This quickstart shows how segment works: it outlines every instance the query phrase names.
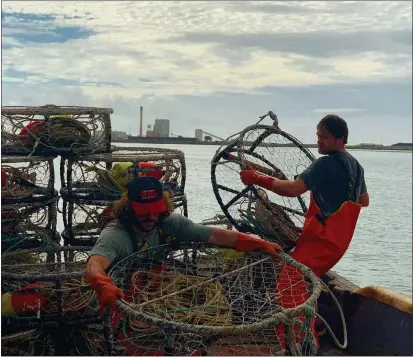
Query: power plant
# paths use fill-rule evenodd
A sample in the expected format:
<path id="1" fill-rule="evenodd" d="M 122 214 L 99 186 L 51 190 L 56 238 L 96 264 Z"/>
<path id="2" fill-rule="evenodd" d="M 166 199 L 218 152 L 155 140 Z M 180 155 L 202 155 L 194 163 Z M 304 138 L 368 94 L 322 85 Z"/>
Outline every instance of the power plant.
<path id="1" fill-rule="evenodd" d="M 140 106 L 139 131 L 137 137 L 122 131 L 112 131 L 112 140 L 116 142 L 131 142 L 154 143 L 197 143 L 204 142 L 206 143 L 216 141 L 223 141 L 226 140 L 213 134 L 206 132 L 201 129 L 195 129 L 195 137 L 184 137 L 178 134 L 170 133 L 170 119 L 156 118 L 154 124 L 147 124 L 145 136 L 143 133 L 143 106 Z"/>

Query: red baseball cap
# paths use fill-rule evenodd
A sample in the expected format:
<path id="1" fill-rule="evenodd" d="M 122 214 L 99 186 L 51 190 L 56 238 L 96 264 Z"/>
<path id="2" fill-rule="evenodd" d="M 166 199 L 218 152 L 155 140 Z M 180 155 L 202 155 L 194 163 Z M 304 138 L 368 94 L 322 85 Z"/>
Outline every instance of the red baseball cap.
<path id="1" fill-rule="evenodd" d="M 161 183 L 156 179 L 152 177 L 145 177 L 137 177 L 128 184 L 128 198 L 131 204 L 133 210 L 135 214 L 140 215 L 148 214 L 153 213 L 159 213 L 166 212 L 167 210 L 164 200 L 163 193 L 163 189 Z"/>

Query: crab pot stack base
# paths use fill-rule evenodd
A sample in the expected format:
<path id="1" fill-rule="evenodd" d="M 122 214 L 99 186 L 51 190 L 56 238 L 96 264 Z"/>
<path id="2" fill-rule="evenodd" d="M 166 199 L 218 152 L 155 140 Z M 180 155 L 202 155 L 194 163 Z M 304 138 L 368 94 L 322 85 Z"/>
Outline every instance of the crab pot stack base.
<path id="1" fill-rule="evenodd" d="M 110 151 L 111 129 L 110 115 L 114 109 L 89 107 L 45 105 L 36 107 L 12 107 L 8 106 L 2 107 L 1 126 L 1 149 L 3 155 L 37 155 L 42 156 L 65 155 L 76 155 Z"/>
<path id="2" fill-rule="evenodd" d="M 47 244 L 60 241 L 60 235 L 56 232 L 57 216 L 57 207 L 58 195 L 42 202 L 34 203 L 16 203 L 8 205 L 2 205 L 1 216 L 1 237 L 2 243 L 1 248 L 3 253 L 19 249 L 40 247 Z"/>
<path id="3" fill-rule="evenodd" d="M 87 251 L 81 247 L 62 247 L 56 244 L 41 248 L 17 251 L 2 255 L 2 334 L 4 335 L 22 332 L 32 329 L 41 329 L 43 335 L 42 340 L 51 340 L 56 355 L 66 354 L 72 348 L 69 337 L 73 337 L 74 332 L 101 321 L 95 294 L 84 279 L 86 261 L 88 256 Z"/>
<path id="4" fill-rule="evenodd" d="M 112 153 L 63 158 L 61 168 L 62 187 L 60 191 L 63 201 L 63 209 L 65 230 L 62 235 L 65 239 L 65 244 L 86 245 L 93 245 L 101 231 L 112 218 L 111 213 L 114 202 L 120 199 L 127 190 L 127 185 L 132 179 L 142 176 L 151 176 L 158 179 L 173 198 L 175 209 L 187 216 L 187 201 L 184 191 L 186 175 L 185 157 L 181 151 L 155 148 L 116 148 Z"/>

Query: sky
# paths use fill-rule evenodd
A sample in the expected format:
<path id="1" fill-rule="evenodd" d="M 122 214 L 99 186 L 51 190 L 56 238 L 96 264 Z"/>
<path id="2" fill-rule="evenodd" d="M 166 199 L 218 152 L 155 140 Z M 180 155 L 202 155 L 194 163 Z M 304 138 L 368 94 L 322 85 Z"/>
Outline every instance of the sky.
<path id="1" fill-rule="evenodd" d="M 198 128 L 222 137 L 227 137 L 256 122 L 259 116 L 271 110 L 278 115 L 280 128 L 308 144 L 316 141 L 316 124 L 325 114 L 338 114 L 347 121 L 349 128 L 349 144 L 412 142 L 412 2 L 316 1 L 230 1 L 224 2 L 98 1 L 2 1 L 2 105 L 69 105 L 113 107 L 112 125 L 114 129 L 137 135 L 139 130 L 139 107 L 143 106 L 144 131 L 157 117 L 170 119 L 171 133 L 192 137 Z"/>

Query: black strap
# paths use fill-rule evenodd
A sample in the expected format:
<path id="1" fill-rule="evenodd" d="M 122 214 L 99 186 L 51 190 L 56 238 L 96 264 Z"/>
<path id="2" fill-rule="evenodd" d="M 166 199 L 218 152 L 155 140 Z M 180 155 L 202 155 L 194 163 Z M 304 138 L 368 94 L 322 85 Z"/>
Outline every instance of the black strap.
<path id="1" fill-rule="evenodd" d="M 145 245 L 145 241 L 143 241 L 139 246 L 138 243 L 132 224 L 128 218 L 128 216 L 127 212 L 122 212 L 119 217 L 119 221 L 122 226 L 124 227 L 128 234 L 130 238 L 132 245 L 133 253 L 139 252 L 143 247 Z"/>
<path id="2" fill-rule="evenodd" d="M 356 180 L 354 182 L 351 178 L 350 171 L 348 166 L 341 155 L 333 155 L 333 157 L 337 157 L 338 161 L 342 167 L 347 176 L 348 188 L 348 199 L 357 202 L 359 197 L 359 184 L 361 173 L 361 169 L 359 163 L 356 164 L 357 168 Z"/>

